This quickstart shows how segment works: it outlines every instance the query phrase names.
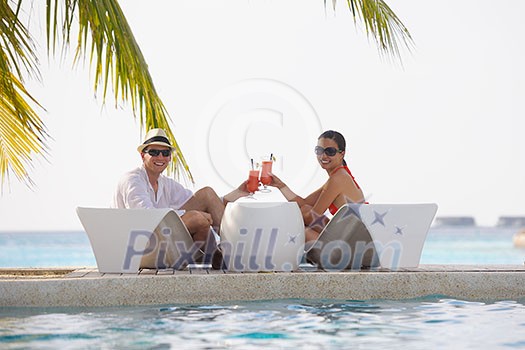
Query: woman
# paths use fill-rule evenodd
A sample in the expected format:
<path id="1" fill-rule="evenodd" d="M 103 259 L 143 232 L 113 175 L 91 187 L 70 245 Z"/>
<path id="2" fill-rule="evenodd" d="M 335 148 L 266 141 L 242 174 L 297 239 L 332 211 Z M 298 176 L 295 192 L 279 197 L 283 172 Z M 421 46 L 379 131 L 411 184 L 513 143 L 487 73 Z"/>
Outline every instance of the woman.
<path id="1" fill-rule="evenodd" d="M 362 191 L 349 170 L 344 159 L 346 144 L 344 137 L 338 132 L 330 130 L 320 134 L 315 151 L 319 165 L 328 173 L 328 179 L 322 187 L 315 191 L 305 198 L 300 197 L 290 190 L 278 177 L 272 174 L 272 181 L 271 185 L 278 188 L 288 201 L 293 201 L 297 202 L 301 209 L 306 228 L 305 233 L 306 242 L 315 241 L 328 221 L 328 218 L 322 214 L 328 209 L 333 214 L 343 205 L 348 202 L 360 203 L 365 201 Z"/>

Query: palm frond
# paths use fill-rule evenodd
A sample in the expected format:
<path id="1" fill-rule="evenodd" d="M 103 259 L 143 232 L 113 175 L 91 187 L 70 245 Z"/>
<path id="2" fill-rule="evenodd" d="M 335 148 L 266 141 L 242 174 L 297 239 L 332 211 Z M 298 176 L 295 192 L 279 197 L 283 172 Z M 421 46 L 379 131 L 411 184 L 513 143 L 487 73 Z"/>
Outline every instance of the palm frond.
<path id="1" fill-rule="evenodd" d="M 58 40 L 62 40 L 67 47 L 70 41 L 73 14 L 78 11 L 78 18 L 79 28 L 75 58 L 76 63 L 89 54 L 91 65 L 94 71 L 95 92 L 102 87 L 102 97 L 105 102 L 110 85 L 113 89 L 113 97 L 116 104 L 120 101 L 129 101 L 136 117 L 138 116 L 142 130 L 146 131 L 152 128 L 164 128 L 176 149 L 172 169 L 177 177 L 185 174 L 193 182 L 193 178 L 179 145 L 175 139 L 170 127 L 170 119 L 167 111 L 161 99 L 156 91 L 145 60 L 117 0 L 47 0 L 47 18 L 51 20 L 48 24 L 48 39 L 53 50 Z M 57 8 L 64 3 L 62 14 L 62 27 L 55 24 L 59 21 Z"/>
<path id="2" fill-rule="evenodd" d="M 11 8 L 6 1 L 1 1 L 0 6 L 0 35 L 0 167 L 0 184 L 2 188 L 12 170 L 18 179 L 31 185 L 32 183 L 26 168 L 31 165 L 34 155 L 46 153 L 46 147 L 45 140 L 47 135 L 44 125 L 32 106 L 40 106 L 24 87 L 22 80 L 24 74 L 39 76 L 38 65 L 33 42 L 27 30 L 19 20 L 18 15 L 19 6 L 15 6 L 16 12 Z"/>
<path id="3" fill-rule="evenodd" d="M 410 52 L 414 44 L 413 40 L 409 31 L 397 16 L 383 0 L 347 0 L 347 4 L 357 24 L 357 19 L 363 22 L 368 37 L 372 36 L 376 43 L 381 56 L 388 56 L 394 59 L 401 61 L 400 43 Z"/>
<path id="4" fill-rule="evenodd" d="M 21 82 L 15 77 L 11 75 L 10 79 L 1 78 L 2 93 L 0 96 L 0 163 L 1 185 L 8 177 L 11 170 L 20 181 L 33 185 L 26 168 L 30 166 L 35 154 L 40 154 L 45 155 L 47 148 L 45 140 L 48 136 L 44 125 L 39 117 L 28 101 L 36 102 L 28 93 Z M 7 81 L 11 81 L 13 85 L 7 87 L 3 84 Z"/>
<path id="5" fill-rule="evenodd" d="M 0 1 L 0 33 L 1 47 L 4 56 L 2 60 L 0 68 L 4 72 L 13 72 L 21 80 L 24 73 L 39 79 L 40 75 L 38 69 L 38 61 L 33 41 L 26 27 L 19 20 L 18 14 L 20 1 L 16 8 L 16 13 L 6 1 Z"/>

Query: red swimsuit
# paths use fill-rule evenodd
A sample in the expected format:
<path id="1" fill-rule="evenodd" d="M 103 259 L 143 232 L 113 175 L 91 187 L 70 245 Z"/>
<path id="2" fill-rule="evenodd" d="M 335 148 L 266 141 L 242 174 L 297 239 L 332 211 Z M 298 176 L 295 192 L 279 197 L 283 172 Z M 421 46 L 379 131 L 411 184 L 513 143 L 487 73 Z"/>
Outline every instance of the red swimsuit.
<path id="1" fill-rule="evenodd" d="M 334 170 L 330 175 L 330 176 L 340 169 L 342 168 L 346 170 L 347 172 L 351 177 L 357 188 L 360 189 L 359 185 L 358 184 L 355 180 L 349 169 L 346 165 L 342 165 Z M 332 203 L 331 203 L 329 207 L 329 210 L 332 215 L 334 215 L 337 211 L 338 209 L 339 208 Z M 367 203 L 366 201 L 365 204 Z"/>

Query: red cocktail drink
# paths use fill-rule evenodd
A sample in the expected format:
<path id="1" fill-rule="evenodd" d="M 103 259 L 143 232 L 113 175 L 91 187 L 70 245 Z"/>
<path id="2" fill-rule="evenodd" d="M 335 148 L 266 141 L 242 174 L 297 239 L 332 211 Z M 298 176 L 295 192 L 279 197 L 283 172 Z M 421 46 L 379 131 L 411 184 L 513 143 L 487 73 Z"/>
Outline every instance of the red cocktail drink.
<path id="1" fill-rule="evenodd" d="M 269 174 L 272 170 L 272 165 L 273 161 L 269 160 L 270 161 L 262 161 L 261 178 L 261 183 L 266 186 L 270 184 L 272 179 L 271 180 L 271 176 Z"/>
<path id="2" fill-rule="evenodd" d="M 250 170 L 249 175 L 249 177 L 247 185 L 247 190 L 251 193 L 253 193 L 258 189 L 259 185 L 259 170 Z"/>

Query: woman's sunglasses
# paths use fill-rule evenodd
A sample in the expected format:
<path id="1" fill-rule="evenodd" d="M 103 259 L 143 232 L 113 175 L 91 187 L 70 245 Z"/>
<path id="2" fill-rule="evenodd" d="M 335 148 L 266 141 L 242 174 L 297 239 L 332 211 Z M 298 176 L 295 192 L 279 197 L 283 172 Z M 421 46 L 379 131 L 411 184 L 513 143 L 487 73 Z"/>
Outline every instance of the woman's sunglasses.
<path id="1" fill-rule="evenodd" d="M 325 148 L 318 146 L 316 146 L 314 152 L 315 150 L 315 154 L 319 156 L 323 154 L 324 153 L 328 156 L 333 156 L 337 154 L 337 153 L 341 153 L 344 152 L 340 150 L 335 148 L 336 147 L 329 147 Z"/>
<path id="2" fill-rule="evenodd" d="M 143 152 L 146 153 L 153 157 L 159 156 L 159 154 L 161 154 L 165 157 L 167 157 L 171 155 L 172 151 L 168 149 L 169 150 L 167 150 L 149 149 Z"/>

